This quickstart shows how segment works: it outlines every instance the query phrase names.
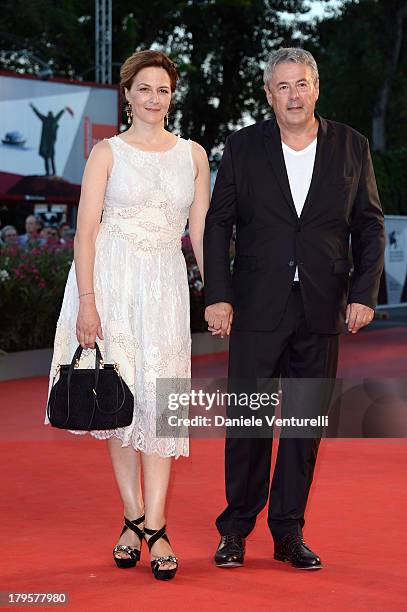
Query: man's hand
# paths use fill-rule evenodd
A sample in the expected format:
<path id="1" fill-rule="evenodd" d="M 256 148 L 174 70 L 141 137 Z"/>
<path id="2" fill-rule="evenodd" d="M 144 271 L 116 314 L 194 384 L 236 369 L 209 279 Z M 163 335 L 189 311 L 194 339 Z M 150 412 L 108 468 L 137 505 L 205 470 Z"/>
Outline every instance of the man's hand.
<path id="1" fill-rule="evenodd" d="M 347 304 L 346 317 L 345 323 L 346 322 L 348 326 L 348 330 L 352 333 L 356 333 L 363 327 L 369 324 L 372 320 L 374 316 L 374 310 L 371 308 L 362 304 L 356 303 Z"/>
<path id="2" fill-rule="evenodd" d="M 205 312 L 205 319 L 208 324 L 208 330 L 214 335 L 219 335 L 223 338 L 230 333 L 233 316 L 233 308 L 231 304 L 226 302 L 219 302 L 206 307 Z"/>

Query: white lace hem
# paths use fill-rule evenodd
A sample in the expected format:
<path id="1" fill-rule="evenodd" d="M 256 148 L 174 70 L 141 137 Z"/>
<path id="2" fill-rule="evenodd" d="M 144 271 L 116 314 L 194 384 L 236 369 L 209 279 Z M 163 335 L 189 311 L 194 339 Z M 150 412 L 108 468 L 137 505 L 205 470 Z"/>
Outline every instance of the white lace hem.
<path id="1" fill-rule="evenodd" d="M 89 434 L 94 438 L 100 440 L 106 440 L 112 437 L 116 437 L 122 441 L 122 448 L 131 446 L 136 451 L 149 455 L 157 454 L 163 458 L 168 458 L 173 457 L 177 459 L 180 457 L 189 457 L 189 439 L 185 438 L 178 438 L 173 450 L 167 447 L 165 451 L 159 449 L 157 444 L 147 447 L 147 446 L 142 439 L 135 443 L 132 439 L 126 441 L 123 433 L 118 430 L 107 430 L 103 433 L 99 431 L 88 431 L 66 430 L 75 435 L 84 435 Z M 182 450 L 176 450 L 178 446 L 183 446 Z"/>

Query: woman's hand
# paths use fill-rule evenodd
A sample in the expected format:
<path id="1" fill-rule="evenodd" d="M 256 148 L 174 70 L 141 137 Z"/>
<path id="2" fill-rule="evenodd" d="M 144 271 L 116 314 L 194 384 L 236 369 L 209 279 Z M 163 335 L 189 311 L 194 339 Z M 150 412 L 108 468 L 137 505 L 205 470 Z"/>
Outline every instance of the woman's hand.
<path id="1" fill-rule="evenodd" d="M 94 300 L 91 301 L 81 300 L 76 325 L 76 332 L 78 341 L 83 348 L 95 348 L 96 335 L 102 340 L 104 339 L 99 315 Z"/>

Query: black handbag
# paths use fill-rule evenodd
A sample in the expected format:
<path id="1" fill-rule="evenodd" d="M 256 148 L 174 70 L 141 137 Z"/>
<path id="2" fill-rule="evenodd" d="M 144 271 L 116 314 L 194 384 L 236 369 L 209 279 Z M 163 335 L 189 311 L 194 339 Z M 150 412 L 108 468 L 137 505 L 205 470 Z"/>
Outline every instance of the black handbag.
<path id="1" fill-rule="evenodd" d="M 120 375 L 118 364 L 104 364 L 99 347 L 95 342 L 96 356 L 94 369 L 79 369 L 79 362 L 83 350 L 80 344 L 74 355 L 71 364 L 59 365 L 55 375 L 47 407 L 47 416 L 52 426 L 63 429 L 88 431 L 95 430 L 105 430 L 128 426 L 132 422 L 134 406 L 134 396 Z M 55 379 L 59 371 L 60 377 L 55 384 Z"/>

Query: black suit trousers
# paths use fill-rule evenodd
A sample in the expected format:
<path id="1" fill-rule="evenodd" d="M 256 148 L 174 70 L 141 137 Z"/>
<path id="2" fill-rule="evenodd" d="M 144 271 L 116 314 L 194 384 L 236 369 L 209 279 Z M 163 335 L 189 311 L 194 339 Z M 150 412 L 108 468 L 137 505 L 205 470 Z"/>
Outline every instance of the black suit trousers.
<path id="1" fill-rule="evenodd" d="M 246 537 L 254 527 L 258 513 L 264 508 L 269 497 L 268 524 L 274 540 L 278 540 L 288 533 L 302 533 L 306 504 L 313 476 L 320 438 L 280 438 L 275 468 L 270 491 L 270 481 L 272 438 L 240 438 L 227 436 L 225 446 L 225 473 L 227 506 L 215 522 L 221 535 L 234 534 Z M 232 330 L 230 338 L 229 367 L 229 378 L 272 378 L 280 376 L 287 378 L 336 378 L 339 334 L 322 334 L 310 333 L 307 328 L 299 283 L 294 283 L 281 321 L 275 330 L 259 332 Z"/>

